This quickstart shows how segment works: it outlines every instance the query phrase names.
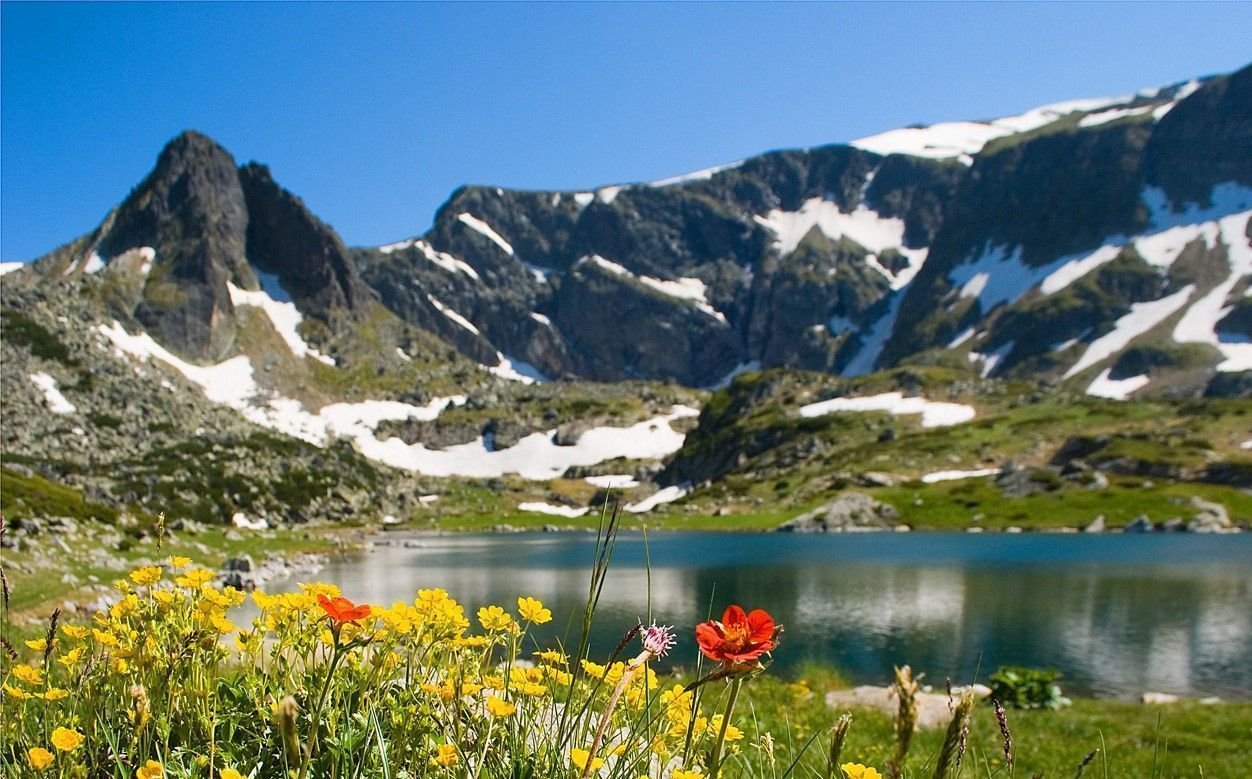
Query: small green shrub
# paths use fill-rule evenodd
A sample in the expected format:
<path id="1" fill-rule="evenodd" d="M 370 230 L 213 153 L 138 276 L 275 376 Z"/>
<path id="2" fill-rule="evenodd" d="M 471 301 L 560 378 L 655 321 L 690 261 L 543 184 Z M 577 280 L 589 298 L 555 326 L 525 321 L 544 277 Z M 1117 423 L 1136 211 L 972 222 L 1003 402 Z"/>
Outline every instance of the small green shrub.
<path id="1" fill-rule="evenodd" d="M 998 701 L 1006 707 L 1022 709 L 1057 709 L 1070 705 L 1071 701 L 1063 695 L 1057 681 L 1061 675 L 1058 671 L 1050 669 L 1035 669 L 1011 666 L 1005 666 L 997 670 L 990 678 L 991 693 L 990 698 Z"/>

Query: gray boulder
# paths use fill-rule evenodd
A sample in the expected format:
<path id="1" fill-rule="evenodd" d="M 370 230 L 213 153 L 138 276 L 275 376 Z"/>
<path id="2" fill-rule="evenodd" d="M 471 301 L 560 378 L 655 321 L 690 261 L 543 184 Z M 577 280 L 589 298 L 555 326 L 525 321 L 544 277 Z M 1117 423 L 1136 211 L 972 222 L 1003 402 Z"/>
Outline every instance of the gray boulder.
<path id="1" fill-rule="evenodd" d="M 1155 527 L 1149 518 L 1145 515 L 1140 515 L 1133 520 L 1123 528 L 1123 533 L 1143 533 L 1154 532 Z"/>
<path id="2" fill-rule="evenodd" d="M 861 493 L 844 493 L 829 503 L 791 519 L 777 528 L 779 532 L 814 533 L 883 531 L 892 529 L 898 523 L 899 513 L 894 507 Z"/>

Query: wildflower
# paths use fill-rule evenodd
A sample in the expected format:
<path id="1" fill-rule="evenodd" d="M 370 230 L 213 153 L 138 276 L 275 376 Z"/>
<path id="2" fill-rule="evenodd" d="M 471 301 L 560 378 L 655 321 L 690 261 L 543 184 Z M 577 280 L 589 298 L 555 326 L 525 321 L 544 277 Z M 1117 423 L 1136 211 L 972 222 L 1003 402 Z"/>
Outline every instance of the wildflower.
<path id="1" fill-rule="evenodd" d="M 215 578 L 214 572 L 206 569 L 191 569 L 175 579 L 177 585 L 188 589 L 197 590 Z"/>
<path id="2" fill-rule="evenodd" d="M 164 770 L 163 766 L 160 762 L 153 760 L 147 760 L 144 766 L 137 769 L 136 774 L 136 779 L 159 779 L 164 776 Z"/>
<path id="3" fill-rule="evenodd" d="M 24 641 L 25 645 L 32 650 L 36 652 L 43 652 L 47 647 L 47 642 L 45 638 L 38 638 Z"/>
<path id="4" fill-rule="evenodd" d="M 721 621 L 710 620 L 696 626 L 695 632 L 700 651 L 708 658 L 726 665 L 759 662 L 760 656 L 774 649 L 776 628 L 773 618 L 765 610 L 757 609 L 747 614 L 739 605 L 730 605 L 725 610 Z"/>
<path id="5" fill-rule="evenodd" d="M 233 768 L 223 768 L 219 774 L 219 779 L 246 779 L 240 772 Z"/>
<path id="6" fill-rule="evenodd" d="M 41 671 L 28 665 L 22 664 L 13 667 L 12 670 L 13 675 L 23 682 L 29 684 L 40 684 L 43 680 L 43 676 Z"/>
<path id="7" fill-rule="evenodd" d="M 479 608 L 477 612 L 477 618 L 484 629 L 490 631 L 499 631 L 506 630 L 512 623 L 512 618 L 502 607 L 495 605 Z"/>
<path id="8" fill-rule="evenodd" d="M 450 744 L 445 743 L 437 746 L 435 756 L 430 759 L 431 766 L 450 767 L 455 766 L 459 759 L 456 747 Z"/>
<path id="9" fill-rule="evenodd" d="M 353 623 L 369 617 L 372 611 L 371 607 L 367 604 L 354 604 L 349 600 L 340 596 L 329 597 L 324 594 L 317 595 L 318 604 L 336 626 L 341 626 L 346 623 Z"/>
<path id="10" fill-rule="evenodd" d="M 28 750 L 27 755 L 28 761 L 31 767 L 37 771 L 41 771 L 47 768 L 54 762 L 55 758 L 54 754 L 46 749 L 41 747 L 33 747 Z"/>
<path id="11" fill-rule="evenodd" d="M 526 621 L 536 624 L 544 624 L 552 620 L 552 612 L 544 606 L 539 600 L 528 597 L 520 597 L 517 599 L 519 614 Z"/>
<path id="12" fill-rule="evenodd" d="M 541 661 L 550 665 L 568 665 L 568 659 L 565 654 L 557 651 L 546 650 L 533 653 L 533 656 L 537 658 Z"/>
<path id="13" fill-rule="evenodd" d="M 672 633 L 672 626 L 659 626 L 654 622 L 650 626 L 644 629 L 642 640 L 645 651 L 658 658 L 664 657 L 677 641 Z"/>
<path id="14" fill-rule="evenodd" d="M 882 775 L 873 767 L 868 767 L 858 763 L 846 763 L 840 766 L 840 767 L 848 779 L 882 779 Z"/>
<path id="15" fill-rule="evenodd" d="M 675 769 L 671 775 L 671 779 L 703 779 L 703 775 L 698 767 L 691 769 Z"/>
<path id="16" fill-rule="evenodd" d="M 19 701 L 28 699 L 32 697 L 31 694 L 20 688 L 8 684 L 4 684 L 3 689 L 7 696 Z"/>
<path id="17" fill-rule="evenodd" d="M 515 712 L 516 708 L 515 704 L 508 702 L 493 695 L 488 697 L 486 706 L 489 713 L 496 717 L 504 718 L 510 716 Z"/>
<path id="18" fill-rule="evenodd" d="M 65 634 L 71 638 L 77 640 L 84 640 L 89 634 L 89 629 L 85 627 L 73 625 L 66 625 L 60 629 Z"/>
<path id="19" fill-rule="evenodd" d="M 96 642 L 105 646 L 114 647 L 118 646 L 118 638 L 110 632 L 100 630 L 92 628 L 91 632 Z"/>
<path id="20" fill-rule="evenodd" d="M 590 756 L 590 751 L 578 748 L 571 748 L 570 753 L 570 757 L 571 763 L 585 774 L 596 771 L 603 767 L 605 761 L 600 758 L 595 758 L 591 760 L 590 767 L 588 767 L 588 763 Z"/>
<path id="21" fill-rule="evenodd" d="M 57 750 L 67 752 L 74 751 L 82 745 L 85 739 L 82 734 L 74 730 L 63 727 L 58 727 L 52 732 L 51 741 L 53 745 Z"/>
<path id="22" fill-rule="evenodd" d="M 174 555 L 169 558 L 169 563 L 172 568 L 179 569 L 185 567 L 191 563 L 191 559 L 188 557 Z M 223 779 L 227 779 L 223 770 Z M 233 769 L 225 769 L 228 771 Z"/>
<path id="23" fill-rule="evenodd" d="M 223 615 L 219 613 L 215 613 L 209 618 L 212 624 L 219 634 L 226 635 L 236 630 L 235 624 Z"/>
<path id="24" fill-rule="evenodd" d="M 69 696 L 69 692 L 67 690 L 60 688 L 50 688 L 42 694 L 42 698 L 47 701 L 56 701 L 61 700 Z"/>
<path id="25" fill-rule="evenodd" d="M 133 571 L 129 574 L 129 578 L 136 584 L 142 586 L 149 586 L 156 583 L 160 580 L 162 573 L 160 566 L 144 566 Z"/>

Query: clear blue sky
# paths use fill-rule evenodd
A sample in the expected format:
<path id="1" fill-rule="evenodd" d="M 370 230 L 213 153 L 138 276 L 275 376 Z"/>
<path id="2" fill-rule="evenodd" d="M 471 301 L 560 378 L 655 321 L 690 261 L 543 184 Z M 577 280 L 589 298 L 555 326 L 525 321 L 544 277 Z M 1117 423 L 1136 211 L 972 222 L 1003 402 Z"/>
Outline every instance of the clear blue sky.
<path id="1" fill-rule="evenodd" d="M 240 160 L 269 163 L 279 182 L 300 196 L 353 245 L 379 244 L 423 232 L 450 191 L 464 182 L 531 188 L 572 188 L 662 178 L 771 149 L 844 141 L 909 123 L 1002 116 L 1055 100 L 1117 94 L 1240 67 L 1252 60 L 1252 3 L 630 4 L 30 4 L 0 4 L 2 75 L 0 111 L 0 259 L 26 261 L 90 229 L 149 171 L 162 144 L 187 127 L 215 137 Z"/>

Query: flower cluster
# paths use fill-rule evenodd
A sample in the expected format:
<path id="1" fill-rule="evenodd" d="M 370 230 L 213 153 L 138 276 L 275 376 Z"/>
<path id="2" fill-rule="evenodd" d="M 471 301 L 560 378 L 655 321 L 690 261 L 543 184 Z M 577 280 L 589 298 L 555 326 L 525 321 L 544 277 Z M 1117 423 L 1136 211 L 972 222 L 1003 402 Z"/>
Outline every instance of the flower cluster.
<path id="1" fill-rule="evenodd" d="M 20 764 L 35 774 L 67 776 L 121 775 L 137 778 L 212 776 L 230 779 L 266 776 L 514 776 L 524 765 L 531 776 L 572 777 L 597 774 L 658 779 L 708 779 L 717 773 L 719 757 L 741 755 L 746 733 L 731 721 L 734 691 L 727 699 L 660 679 L 652 662 L 668 655 L 679 642 L 673 628 L 654 623 L 638 628 L 639 655 L 603 663 L 542 644 L 530 629 L 553 621 L 553 614 L 537 597 L 518 597 L 515 610 L 493 603 L 469 612 L 443 589 L 422 589 L 413 599 L 386 606 L 353 603 L 334 586 L 315 582 L 286 593 L 244 592 L 217 584 L 215 573 L 176 556 L 159 565 L 143 566 L 115 583 L 117 602 L 86 624 L 54 624 L 46 637 L 24 641 L 28 656 L 0 660 L 5 716 L 0 727 L 0 763 Z M 702 654 L 736 673 L 755 665 L 778 644 L 775 624 L 767 613 L 730 606 L 720 620 L 699 625 L 694 633 Z"/>

